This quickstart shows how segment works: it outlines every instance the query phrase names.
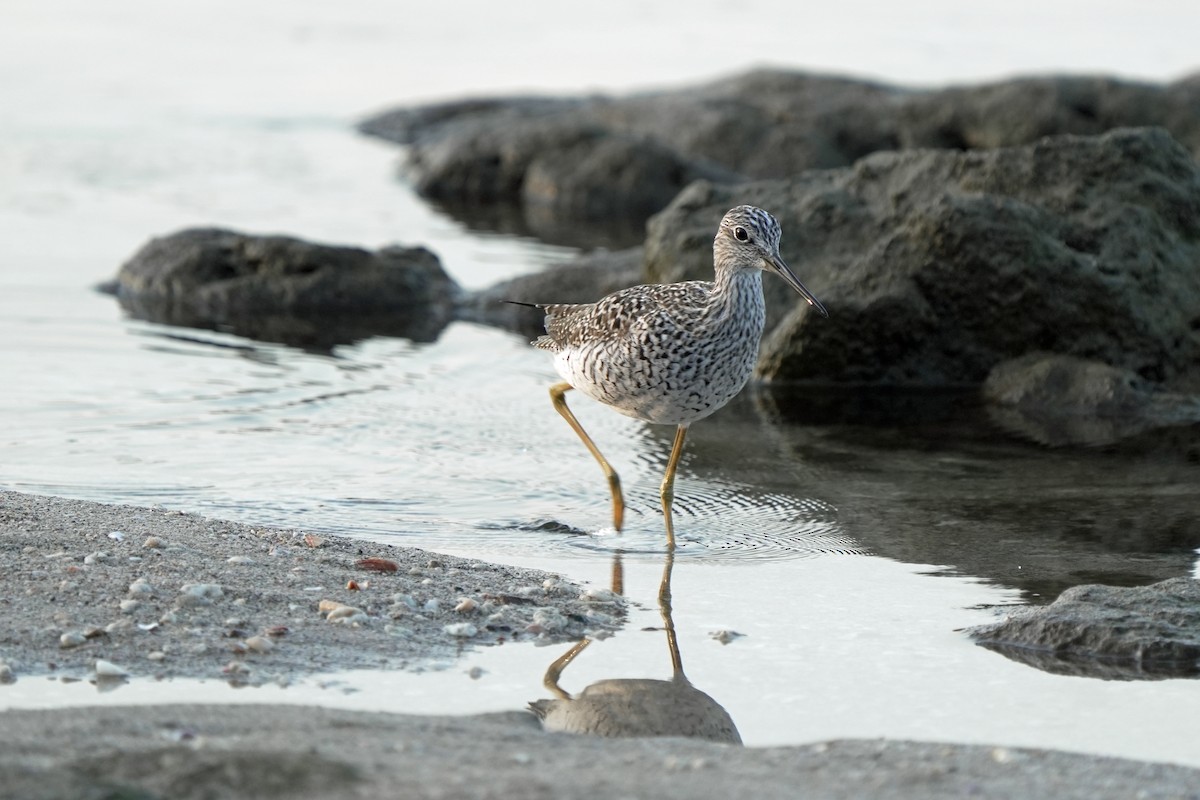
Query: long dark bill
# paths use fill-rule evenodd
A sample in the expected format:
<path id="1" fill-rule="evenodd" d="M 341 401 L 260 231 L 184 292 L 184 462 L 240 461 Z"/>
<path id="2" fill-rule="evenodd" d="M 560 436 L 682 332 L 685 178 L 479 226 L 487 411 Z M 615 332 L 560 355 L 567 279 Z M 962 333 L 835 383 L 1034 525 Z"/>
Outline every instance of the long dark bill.
<path id="1" fill-rule="evenodd" d="M 776 256 L 767 260 L 770 266 L 794 289 L 803 296 L 805 300 L 825 317 L 829 316 L 825 307 L 800 281 L 781 257 Z"/>

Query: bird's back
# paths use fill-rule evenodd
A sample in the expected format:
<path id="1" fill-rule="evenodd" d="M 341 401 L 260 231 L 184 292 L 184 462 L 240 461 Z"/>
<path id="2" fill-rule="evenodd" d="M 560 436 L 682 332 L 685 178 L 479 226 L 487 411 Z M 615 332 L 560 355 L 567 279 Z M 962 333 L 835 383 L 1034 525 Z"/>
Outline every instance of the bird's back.
<path id="1" fill-rule="evenodd" d="M 554 352 L 556 369 L 575 388 L 625 414 L 654 423 L 686 424 L 707 416 L 732 398 L 748 380 L 757 352 L 765 316 L 759 272 L 747 273 L 722 291 L 716 283 L 701 281 L 637 286 L 614 293 L 591 305 L 545 305 L 547 334 L 534 341 L 535 346 Z"/>

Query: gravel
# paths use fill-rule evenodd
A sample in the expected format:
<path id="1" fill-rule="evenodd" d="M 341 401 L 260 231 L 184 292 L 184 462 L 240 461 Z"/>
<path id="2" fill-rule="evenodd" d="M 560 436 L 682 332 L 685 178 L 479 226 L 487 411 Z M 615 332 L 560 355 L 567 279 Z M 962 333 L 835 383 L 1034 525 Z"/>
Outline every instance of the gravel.
<path id="1" fill-rule="evenodd" d="M 543 731 L 533 714 L 521 711 L 462 717 L 417 716 L 283 705 L 171 705 L 78 707 L 0 711 L 0 798 L 31 800 L 134 798 L 350 798 L 400 796 L 416 798 L 695 798 L 745 796 L 760 798 L 1009 798 L 1014 797 L 1200 799 L 1200 769 L 1035 749 L 883 740 L 835 741 L 785 747 L 749 748 L 676 738 L 608 739 Z M 316 670 L 377 666 L 404 668 L 451 656 L 463 647 L 553 637 L 564 641 L 620 624 L 623 610 L 618 599 L 599 592 L 581 600 L 581 589 L 558 576 L 367 542 L 228 523 L 164 510 L 110 506 L 0 491 L 0 595 L 7 621 L 0 629 L 0 700 L 30 676 L 89 672 L 108 676 L 221 676 L 225 680 L 286 680 Z"/>

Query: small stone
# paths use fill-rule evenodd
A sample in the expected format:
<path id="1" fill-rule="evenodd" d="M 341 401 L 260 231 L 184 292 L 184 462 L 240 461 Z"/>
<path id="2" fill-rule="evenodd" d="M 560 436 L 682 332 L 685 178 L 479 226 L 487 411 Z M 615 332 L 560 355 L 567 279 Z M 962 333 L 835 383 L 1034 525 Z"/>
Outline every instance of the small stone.
<path id="1" fill-rule="evenodd" d="M 361 559 L 355 562 L 355 566 L 361 569 L 383 572 L 397 572 L 398 566 L 395 562 L 388 559 L 373 557 Z"/>
<path id="2" fill-rule="evenodd" d="M 67 649 L 76 647 L 84 644 L 87 640 L 86 636 L 81 632 L 77 631 L 70 631 L 62 634 L 59 639 L 59 644 L 60 648 Z"/>
<path id="3" fill-rule="evenodd" d="M 16 680 L 16 676 L 11 666 L 4 662 L 0 662 L 0 684 L 13 684 Z"/>
<path id="4" fill-rule="evenodd" d="M 483 676 L 486 671 L 481 666 L 475 665 L 465 672 L 471 680 L 477 680 Z"/>
<path id="5" fill-rule="evenodd" d="M 133 628 L 133 622 L 128 619 L 121 619 L 111 623 L 105 627 L 106 632 L 111 635 L 127 632 Z"/>
<path id="6" fill-rule="evenodd" d="M 427 567 L 432 568 L 441 568 L 443 563 L 438 560 L 434 559 L 427 562 Z"/>
<path id="7" fill-rule="evenodd" d="M 135 599 L 125 599 L 120 602 L 119 605 L 121 612 L 127 614 L 131 613 L 141 605 L 140 601 Z"/>
<path id="8" fill-rule="evenodd" d="M 155 549 L 163 547 L 163 542 L 159 537 L 151 535 L 143 542 L 143 548 L 151 548 Z"/>
<path id="9" fill-rule="evenodd" d="M 211 605 L 214 600 L 223 597 L 224 593 L 223 589 L 219 584 L 203 583 L 201 584 L 185 584 L 181 589 L 181 593 L 178 601 L 180 605 L 195 606 Z"/>
<path id="10" fill-rule="evenodd" d="M 329 622 L 353 626 L 357 627 L 368 622 L 370 618 L 360 609 L 346 605 L 341 605 L 329 611 L 325 618 Z"/>
<path id="11" fill-rule="evenodd" d="M 245 644 L 248 649 L 254 652 L 264 654 L 269 652 L 274 649 L 275 645 L 271 640 L 263 636 L 251 636 L 245 640 Z"/>
<path id="12" fill-rule="evenodd" d="M 745 634 L 730 630 L 720 630 L 718 631 L 710 632 L 710 637 L 724 645 L 726 645 L 738 638 L 745 636 Z"/>
<path id="13" fill-rule="evenodd" d="M 474 599 L 465 597 L 460 599 L 454 608 L 454 612 L 463 613 L 467 613 L 475 611 L 477 608 L 478 604 Z"/>
<path id="14" fill-rule="evenodd" d="M 455 623 L 446 625 L 442 628 L 446 634 L 459 638 L 470 638 L 477 635 L 479 629 L 473 624 L 468 622 L 466 623 Z"/>
<path id="15" fill-rule="evenodd" d="M 97 659 L 94 666 L 95 673 L 98 677 L 105 678 L 121 678 L 130 676 L 128 671 L 112 662 L 102 659 Z"/>
<path id="16" fill-rule="evenodd" d="M 584 590 L 579 599 L 590 602 L 617 603 L 621 601 L 616 593 L 606 589 L 595 587 L 591 587 Z"/>
<path id="17" fill-rule="evenodd" d="M 128 592 L 131 596 L 148 595 L 155 593 L 153 587 L 143 578 L 138 578 L 129 585 Z"/>
<path id="18" fill-rule="evenodd" d="M 432 614 L 438 612 L 440 608 L 440 603 L 438 599 L 435 598 L 427 600 L 423 607 L 423 612 Z"/>
<path id="19" fill-rule="evenodd" d="M 126 535 L 124 532 L 117 530 L 116 531 L 112 531 L 107 534 L 108 538 L 118 542 L 125 540 Z"/>
<path id="20" fill-rule="evenodd" d="M 564 615 L 556 609 L 551 607 L 536 608 L 533 614 L 533 623 L 528 627 L 531 629 L 536 628 L 536 630 L 530 630 L 530 632 L 551 632 L 563 629 L 567 626 L 568 621 Z"/>
<path id="21" fill-rule="evenodd" d="M 151 661 L 160 662 L 166 658 L 166 654 L 162 650 L 157 650 L 151 652 L 147 654 L 146 658 Z"/>
<path id="22" fill-rule="evenodd" d="M 109 554 L 103 551 L 95 551 L 85 556 L 82 562 L 86 565 L 92 565 L 106 563 L 109 559 Z"/>
<path id="23" fill-rule="evenodd" d="M 255 560 L 251 557 L 242 555 L 236 555 L 238 556 L 233 556 L 227 559 L 227 563 L 233 564 L 246 565 L 254 564 Z"/>

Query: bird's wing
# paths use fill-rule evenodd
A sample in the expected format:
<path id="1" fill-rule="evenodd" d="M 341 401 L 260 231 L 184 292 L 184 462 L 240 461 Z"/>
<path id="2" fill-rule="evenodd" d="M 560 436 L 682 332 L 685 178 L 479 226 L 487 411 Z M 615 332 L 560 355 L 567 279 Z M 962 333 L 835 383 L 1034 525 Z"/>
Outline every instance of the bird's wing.
<path id="1" fill-rule="evenodd" d="M 641 285 L 615 292 L 592 304 L 553 304 L 539 306 L 546 311 L 545 327 L 548 333 L 532 343 L 539 348 L 554 350 L 600 339 L 624 337 L 632 328 L 645 326 L 654 317 L 664 314 L 673 316 L 682 310 L 695 307 L 707 298 L 706 282 L 690 281 L 681 283 Z"/>

